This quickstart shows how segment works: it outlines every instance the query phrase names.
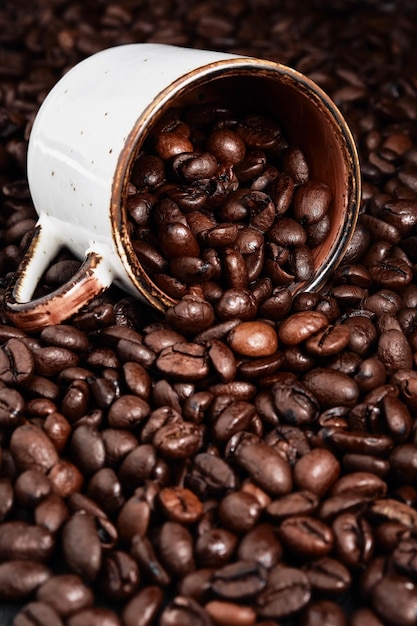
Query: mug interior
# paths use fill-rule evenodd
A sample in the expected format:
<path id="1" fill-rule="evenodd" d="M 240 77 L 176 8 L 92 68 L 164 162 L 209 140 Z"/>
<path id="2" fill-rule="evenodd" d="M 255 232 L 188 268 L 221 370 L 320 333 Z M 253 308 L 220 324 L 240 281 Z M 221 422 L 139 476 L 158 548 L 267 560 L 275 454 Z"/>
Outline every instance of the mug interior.
<path id="1" fill-rule="evenodd" d="M 127 220 L 125 207 L 126 191 L 134 161 L 154 125 L 170 107 L 184 108 L 204 103 L 215 102 L 242 107 L 242 101 L 247 111 L 265 114 L 277 120 L 290 144 L 299 147 L 304 153 L 309 164 L 310 178 L 325 182 L 332 190 L 332 201 L 330 211 L 331 228 L 324 242 L 312 250 L 314 259 L 314 275 L 309 281 L 293 284 L 290 288 L 295 293 L 300 290 L 312 291 L 320 288 L 330 273 L 340 261 L 350 241 L 359 212 L 360 198 L 360 173 L 358 157 L 354 141 L 346 122 L 334 103 L 313 81 L 292 69 L 273 62 L 250 59 L 219 61 L 194 71 L 172 84 L 156 98 L 138 120 L 127 141 L 120 158 L 118 171 L 113 190 L 113 224 L 120 255 L 135 286 L 149 302 L 162 311 L 175 302 L 153 283 L 151 276 L 147 275 L 137 258 L 127 233 Z"/>

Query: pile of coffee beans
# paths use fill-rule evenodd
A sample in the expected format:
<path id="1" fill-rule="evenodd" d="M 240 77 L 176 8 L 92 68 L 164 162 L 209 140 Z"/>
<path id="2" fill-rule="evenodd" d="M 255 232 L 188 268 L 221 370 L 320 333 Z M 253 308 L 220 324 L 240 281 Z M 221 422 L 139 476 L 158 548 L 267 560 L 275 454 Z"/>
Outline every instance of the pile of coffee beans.
<path id="1" fill-rule="evenodd" d="M 312 249 L 325 241 L 331 226 L 329 211 L 333 194 L 326 184 L 311 178 L 309 165 L 303 151 L 286 140 L 277 121 L 259 113 L 240 115 L 225 103 L 210 102 L 184 111 L 172 109 L 155 126 L 134 163 L 128 189 L 127 209 L 133 247 L 144 270 L 165 293 L 178 300 L 188 293 L 189 285 L 200 284 L 207 300 L 218 303 L 216 310 L 218 317 L 224 319 L 224 302 L 237 294 L 259 292 L 259 284 L 265 286 L 258 298 L 266 311 L 274 307 L 273 288 L 307 281 L 314 276 L 314 259 Z M 253 306 L 244 316 L 254 319 L 258 310 Z"/>
<path id="2" fill-rule="evenodd" d="M 361 216 L 346 256 L 322 292 L 292 295 L 289 284 L 275 285 L 271 292 L 267 273 L 245 286 L 222 283 L 219 300 L 201 282 L 175 275 L 171 289 L 184 282 L 186 290 L 164 316 L 113 287 L 67 322 L 27 335 L 0 313 L 0 624 L 19 626 L 415 626 L 417 611 L 417 260 L 417 65 L 415 47 L 417 9 L 412 1 L 311 0 L 306 7 L 292 1 L 252 0 L 84 2 L 38 0 L 30 6 L 7 0 L 0 9 L 0 177 L 2 204 L 0 216 L 0 300 L 28 245 L 37 219 L 26 182 L 26 149 L 32 122 L 45 95 L 62 74 L 87 55 L 113 45 L 148 41 L 242 53 L 287 63 L 309 76 L 327 91 L 345 115 L 360 150 L 363 184 Z M 72 276 L 80 262 L 63 249 L 42 277 L 39 294 L 52 290 Z M 140 191 L 133 180 L 129 201 L 133 235 L 148 210 L 154 220 L 153 190 Z M 185 197 L 171 188 L 159 205 L 179 207 L 186 218 L 199 208 L 180 206 Z M 195 259 L 215 248 L 208 226 Z M 195 168 L 194 159 L 175 158 L 181 176 Z M 166 249 L 163 256 L 171 278 L 172 262 Z M 252 181 L 273 168 L 269 153 L 265 168 Z M 236 222 L 222 217 L 217 224 Z"/>

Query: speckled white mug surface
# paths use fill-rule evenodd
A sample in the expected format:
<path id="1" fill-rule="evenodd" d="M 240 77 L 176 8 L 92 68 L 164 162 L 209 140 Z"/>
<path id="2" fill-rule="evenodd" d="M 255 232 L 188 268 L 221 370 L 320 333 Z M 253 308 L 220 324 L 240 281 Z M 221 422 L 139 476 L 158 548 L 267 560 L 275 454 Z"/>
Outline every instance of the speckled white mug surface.
<path id="1" fill-rule="evenodd" d="M 163 311 L 171 302 L 141 270 L 128 237 L 123 205 L 133 160 L 151 124 L 178 99 L 190 92 L 197 103 L 208 87 L 230 76 L 240 76 L 242 81 L 253 75 L 263 84 L 276 82 L 282 84 L 289 94 L 297 93 L 299 125 L 305 120 L 324 119 L 326 150 L 333 151 L 329 176 L 334 192 L 341 197 L 340 219 L 334 234 L 334 241 L 320 261 L 315 285 L 335 262 L 353 229 L 359 205 L 359 168 L 354 142 L 342 117 L 334 105 L 320 89 L 297 72 L 273 62 L 223 53 L 158 44 L 128 44 L 102 51 L 82 61 L 65 74 L 46 97 L 35 119 L 28 146 L 28 182 L 34 205 L 39 217 L 34 236 L 15 280 L 5 294 L 6 315 L 18 326 L 29 331 L 62 321 L 71 316 L 114 282 L 129 292 Z M 65 246 L 84 263 L 70 281 L 48 296 L 33 299 L 33 294 L 43 273 L 60 249 Z"/>

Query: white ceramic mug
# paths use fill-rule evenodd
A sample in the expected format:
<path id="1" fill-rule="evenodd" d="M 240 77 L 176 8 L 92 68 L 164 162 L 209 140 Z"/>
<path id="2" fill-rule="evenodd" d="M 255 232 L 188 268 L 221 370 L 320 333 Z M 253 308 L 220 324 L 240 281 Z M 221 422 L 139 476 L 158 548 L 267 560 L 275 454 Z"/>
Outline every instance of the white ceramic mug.
<path id="1" fill-rule="evenodd" d="M 128 236 L 125 204 L 127 187 L 133 162 L 150 128 L 168 108 L 227 98 L 236 101 L 248 101 L 248 107 L 274 115 L 280 122 L 289 141 L 301 147 L 309 160 L 312 175 L 328 184 L 333 191 L 332 227 L 326 242 L 315 251 L 315 276 L 309 283 L 296 286 L 307 290 L 317 289 L 340 260 L 350 240 L 358 215 L 360 195 L 360 169 L 354 141 L 343 117 L 329 97 L 312 81 L 295 70 L 274 62 L 230 54 L 158 44 L 129 44 L 102 51 L 80 62 L 61 78 L 45 99 L 35 119 L 28 146 L 28 182 L 34 205 L 39 217 L 34 236 L 13 283 L 7 288 L 4 300 L 6 315 L 17 325 L 27 331 L 32 331 L 67 319 L 113 283 L 161 310 L 165 309 L 174 302 L 156 286 L 140 265 Z M 32 299 L 34 291 L 43 273 L 63 245 L 84 262 L 70 281 L 49 295 Z"/>

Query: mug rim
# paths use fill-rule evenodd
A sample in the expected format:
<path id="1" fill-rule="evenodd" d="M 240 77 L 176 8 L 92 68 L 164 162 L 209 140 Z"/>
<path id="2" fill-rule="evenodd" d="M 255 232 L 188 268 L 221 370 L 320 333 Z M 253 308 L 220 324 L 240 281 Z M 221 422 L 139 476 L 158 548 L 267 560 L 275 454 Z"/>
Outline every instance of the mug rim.
<path id="1" fill-rule="evenodd" d="M 310 280 L 289 285 L 293 295 L 301 291 L 315 291 L 322 287 L 330 273 L 338 266 L 351 240 L 360 210 L 361 188 L 361 175 L 358 151 L 351 131 L 339 108 L 326 92 L 310 78 L 293 68 L 274 61 L 240 56 L 217 60 L 191 70 L 172 82 L 158 93 L 139 116 L 129 134 L 119 155 L 111 189 L 110 216 L 114 244 L 125 271 L 135 288 L 146 300 L 162 313 L 177 301 L 167 295 L 153 282 L 152 278 L 143 268 L 136 255 L 128 233 L 126 203 L 127 189 L 134 161 L 150 130 L 158 120 L 188 89 L 202 86 L 218 78 L 231 78 L 257 75 L 265 79 L 276 79 L 290 87 L 295 89 L 319 110 L 321 114 L 325 113 L 336 134 L 342 141 L 337 142 L 345 165 L 345 184 L 346 190 L 344 218 L 325 258 Z"/>

